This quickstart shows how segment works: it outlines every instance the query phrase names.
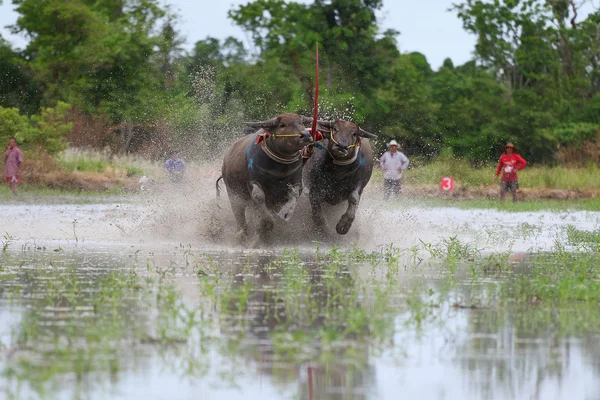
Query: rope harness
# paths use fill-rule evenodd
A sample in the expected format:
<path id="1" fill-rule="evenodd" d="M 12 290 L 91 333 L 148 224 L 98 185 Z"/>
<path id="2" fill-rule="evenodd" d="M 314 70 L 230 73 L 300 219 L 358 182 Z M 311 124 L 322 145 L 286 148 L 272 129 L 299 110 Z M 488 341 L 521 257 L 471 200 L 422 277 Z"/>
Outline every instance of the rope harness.
<path id="1" fill-rule="evenodd" d="M 358 156 L 359 152 L 358 150 L 354 151 L 354 155 L 351 158 L 343 160 L 338 160 L 331 152 L 327 146 L 327 151 L 331 157 L 334 165 L 338 165 L 342 166 L 349 165 L 355 162 Z M 360 147 L 360 145 L 358 146 L 354 146 L 356 147 Z"/>
<path id="2" fill-rule="evenodd" d="M 267 131 L 264 131 L 264 132 L 257 135 L 255 140 L 255 144 L 258 144 L 262 142 L 266 139 L 270 137 L 274 138 L 274 139 L 278 138 L 295 137 L 302 137 L 303 135 L 299 133 L 293 134 L 272 134 Z"/>
<path id="3" fill-rule="evenodd" d="M 302 137 L 303 135 L 299 133 L 295 134 L 269 134 L 267 131 L 266 133 L 267 137 L 270 136 L 274 138 L 287 137 Z"/>
<path id="4" fill-rule="evenodd" d="M 349 159 L 341 160 L 337 159 L 331 152 L 327 145 L 327 150 L 329 154 L 332 158 L 335 165 L 340 165 L 342 166 L 349 165 L 355 162 L 358 156 L 359 151 L 354 151 L 354 155 Z M 330 133 L 330 138 L 332 142 L 338 146 L 347 150 L 355 149 L 356 148 L 360 148 L 363 140 L 359 137 L 357 141 L 351 145 L 345 146 L 341 145 L 335 138 L 333 128 Z"/>
<path id="5" fill-rule="evenodd" d="M 278 155 L 270 149 L 266 141 L 261 142 L 261 148 L 265 153 L 268 157 L 277 162 L 283 164 L 291 164 L 295 163 L 300 160 L 301 156 L 301 154 L 299 150 L 296 155 L 290 158 L 282 157 Z"/>
<path id="6" fill-rule="evenodd" d="M 360 147 L 362 142 L 361 138 L 358 138 L 357 142 L 353 144 L 347 146 L 343 146 L 335 139 L 334 135 L 334 131 L 332 130 L 330 134 L 330 137 L 333 142 L 334 143 L 339 146 L 346 149 L 350 149 L 356 147 Z"/>

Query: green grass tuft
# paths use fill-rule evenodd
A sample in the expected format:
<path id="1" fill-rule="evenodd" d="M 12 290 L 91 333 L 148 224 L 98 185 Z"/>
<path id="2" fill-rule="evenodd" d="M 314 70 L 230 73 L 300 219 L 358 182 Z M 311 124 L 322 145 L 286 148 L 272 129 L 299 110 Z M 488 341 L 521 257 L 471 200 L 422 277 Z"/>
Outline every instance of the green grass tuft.
<path id="1" fill-rule="evenodd" d="M 439 185 L 442 177 L 450 176 L 455 178 L 455 185 L 470 188 L 482 187 L 496 184 L 494 179 L 496 164 L 491 164 L 476 168 L 467 161 L 458 159 L 448 159 L 435 161 L 427 164 L 416 161 L 405 174 L 405 184 L 414 186 L 423 185 Z M 597 190 L 600 186 L 600 168 L 593 163 L 584 168 L 560 166 L 528 166 L 518 174 L 520 187 L 525 188 L 539 188 L 573 190 Z M 381 172 L 377 170 L 376 179 L 381 179 Z"/>

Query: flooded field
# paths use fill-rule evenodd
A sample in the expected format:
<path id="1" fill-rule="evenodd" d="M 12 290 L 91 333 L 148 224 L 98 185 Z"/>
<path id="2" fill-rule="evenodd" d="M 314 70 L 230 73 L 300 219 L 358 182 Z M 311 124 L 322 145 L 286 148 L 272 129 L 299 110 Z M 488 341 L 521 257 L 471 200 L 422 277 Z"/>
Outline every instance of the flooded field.
<path id="1" fill-rule="evenodd" d="M 85 399 L 287 399 L 600 399 L 600 212 L 555 212 L 507 213 L 490 210 L 475 211 L 366 202 L 348 238 L 309 239 L 302 217 L 265 248 L 247 249 L 233 241 L 225 205 L 217 216 L 198 204 L 157 200 L 83 205 L 0 205 L 3 216 L 0 276 L 0 398 Z"/>

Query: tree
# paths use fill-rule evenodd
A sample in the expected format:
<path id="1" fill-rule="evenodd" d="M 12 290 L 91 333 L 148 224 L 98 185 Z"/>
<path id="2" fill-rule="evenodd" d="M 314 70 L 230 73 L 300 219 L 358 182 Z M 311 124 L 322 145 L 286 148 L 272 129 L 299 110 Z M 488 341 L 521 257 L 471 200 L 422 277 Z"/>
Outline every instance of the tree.
<path id="1" fill-rule="evenodd" d="M 466 29 L 479 37 L 476 49 L 477 61 L 495 75 L 506 88 L 505 104 L 492 125 L 481 131 L 492 129 L 501 137 L 508 137 L 526 144 L 522 149 L 532 161 L 551 160 L 558 140 L 552 128 L 561 123 L 575 124 L 590 117 L 589 99 L 597 92 L 599 34 L 597 12 L 578 22 L 578 4 L 571 0 L 499 0 L 493 1 L 467 0 L 454 6 Z"/>
<path id="2" fill-rule="evenodd" d="M 71 108 L 69 104 L 59 102 L 55 108 L 46 108 L 42 110 L 40 114 L 29 117 L 20 114 L 19 110 L 15 108 L 6 108 L 0 107 L 0 139 L 1 143 L 7 143 L 10 137 L 15 137 L 22 144 L 29 147 L 36 147 L 44 150 L 51 154 L 54 154 L 64 149 L 66 144 L 66 135 L 72 128 L 72 124 L 69 117 Z"/>
<path id="3" fill-rule="evenodd" d="M 230 16 L 237 24 L 250 33 L 255 45 L 260 51 L 259 60 L 272 62 L 275 58 L 284 67 L 289 75 L 300 81 L 304 89 L 304 110 L 309 110 L 312 102 L 314 82 L 314 43 L 321 42 L 321 62 L 324 70 L 327 90 L 334 93 L 353 91 L 367 94 L 375 91 L 389 73 L 389 68 L 399 53 L 395 45 L 394 37 L 397 33 L 393 31 L 385 32 L 382 37 L 378 38 L 379 33 L 375 13 L 382 5 L 382 0 L 319 0 L 311 4 L 287 3 L 281 0 L 257 0 L 229 12 Z"/>
<path id="4" fill-rule="evenodd" d="M 17 108 L 28 114 L 33 114 L 39 109 L 41 98 L 41 91 L 37 83 L 32 77 L 32 73 L 25 60 L 21 55 L 13 51 L 9 44 L 0 37 L 0 106 L 8 108 Z"/>
<path id="5" fill-rule="evenodd" d="M 54 105 L 58 100 L 70 102 L 87 113 L 106 113 L 115 123 L 123 120 L 140 121 L 155 118 L 161 101 L 160 89 L 172 84 L 172 77 L 162 78 L 169 70 L 179 42 L 172 25 L 172 18 L 168 11 L 160 7 L 157 0 L 14 0 L 19 14 L 16 30 L 30 36 L 31 40 L 25 52 L 31 59 L 30 66 L 43 87 L 45 105 Z"/>

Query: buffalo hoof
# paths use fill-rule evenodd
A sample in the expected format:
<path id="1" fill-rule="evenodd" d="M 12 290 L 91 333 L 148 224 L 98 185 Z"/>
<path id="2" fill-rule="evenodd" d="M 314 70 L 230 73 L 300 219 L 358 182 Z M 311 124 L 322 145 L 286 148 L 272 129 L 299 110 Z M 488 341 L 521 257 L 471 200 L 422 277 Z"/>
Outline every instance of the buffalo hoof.
<path id="1" fill-rule="evenodd" d="M 343 235 L 347 234 L 352 225 L 353 221 L 349 218 L 345 216 L 342 216 L 342 217 L 336 226 L 336 232 L 341 235 Z"/>

